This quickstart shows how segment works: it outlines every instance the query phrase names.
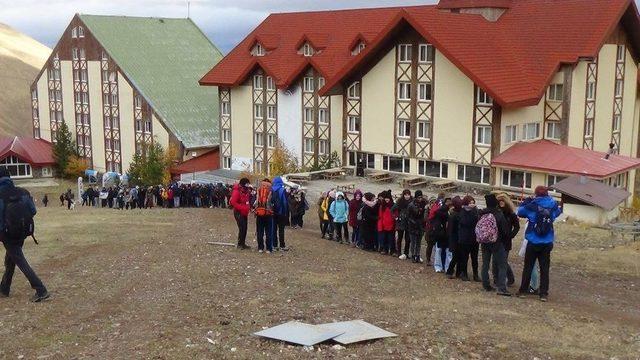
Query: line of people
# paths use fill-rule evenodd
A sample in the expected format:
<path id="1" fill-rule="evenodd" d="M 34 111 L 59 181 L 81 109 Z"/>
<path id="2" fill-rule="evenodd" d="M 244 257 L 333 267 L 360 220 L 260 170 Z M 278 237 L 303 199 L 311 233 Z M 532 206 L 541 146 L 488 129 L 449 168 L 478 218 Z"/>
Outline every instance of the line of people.
<path id="1" fill-rule="evenodd" d="M 524 256 L 524 267 L 518 296 L 537 294 L 543 302 L 548 297 L 550 255 L 555 237 L 553 223 L 561 213 L 561 207 L 549 194 L 547 188 L 541 186 L 535 189 L 535 197 L 526 198 L 517 209 L 506 194 L 490 194 L 485 196 L 486 208 L 479 210 L 472 196 L 448 198 L 442 193 L 436 198 L 426 199 L 420 189 L 413 194 L 405 189 L 396 202 L 390 190 L 376 195 L 357 190 L 350 201 L 344 193 L 333 190 L 323 193 L 317 203 L 321 238 L 349 244 L 367 251 L 376 251 L 384 255 L 398 256 L 401 260 L 410 259 L 415 263 L 424 263 L 421 255 L 422 239 L 426 239 L 426 253 L 427 265 L 431 265 L 431 258 L 436 272 L 445 274 L 451 279 L 481 282 L 486 291 L 497 291 L 497 295 L 512 296 L 507 287 L 515 285 L 515 278 L 508 259 L 513 246 L 513 240 L 520 231 L 520 217 L 527 220 L 525 239 L 520 253 Z M 539 268 L 540 276 L 539 285 L 534 267 Z M 482 256 L 482 268 L 479 269 L 479 256 Z M 471 273 L 467 267 L 471 261 Z"/>

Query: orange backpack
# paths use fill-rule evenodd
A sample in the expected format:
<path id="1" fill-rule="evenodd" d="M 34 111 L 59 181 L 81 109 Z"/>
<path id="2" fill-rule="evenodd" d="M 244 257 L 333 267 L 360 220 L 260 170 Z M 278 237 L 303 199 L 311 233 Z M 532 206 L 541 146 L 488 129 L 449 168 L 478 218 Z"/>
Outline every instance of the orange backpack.
<path id="1" fill-rule="evenodd" d="M 269 216 L 273 214 L 273 212 L 270 203 L 271 188 L 270 184 L 263 184 L 257 191 L 257 201 L 255 212 L 257 216 Z"/>

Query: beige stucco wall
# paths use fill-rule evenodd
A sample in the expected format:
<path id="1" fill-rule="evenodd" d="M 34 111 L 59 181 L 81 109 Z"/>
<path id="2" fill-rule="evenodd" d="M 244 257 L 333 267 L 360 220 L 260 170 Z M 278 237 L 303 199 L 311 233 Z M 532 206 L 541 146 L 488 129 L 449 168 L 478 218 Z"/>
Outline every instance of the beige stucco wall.
<path id="1" fill-rule="evenodd" d="M 435 73 L 433 137 L 433 160 L 449 159 L 459 162 L 468 163 L 472 161 L 473 124 L 474 98 L 474 83 L 440 52 L 436 50 L 435 57 Z"/>
<path id="2" fill-rule="evenodd" d="M 343 97 L 340 95 L 336 96 L 331 96 L 331 106 L 330 110 L 331 124 L 331 152 L 336 151 L 340 157 L 342 156 L 343 144 Z"/>
<path id="3" fill-rule="evenodd" d="M 568 131 L 568 145 L 581 148 L 584 142 L 584 126 L 585 110 L 586 88 L 586 81 L 588 62 L 586 61 L 580 61 L 574 68 L 572 73 L 571 96 L 571 101 Z"/>
<path id="4" fill-rule="evenodd" d="M 367 152 L 386 153 L 393 153 L 394 149 L 394 135 L 395 73 L 395 49 L 384 56 L 362 79 L 362 121 L 361 126 L 362 146 L 362 150 Z"/>
<path id="5" fill-rule="evenodd" d="M 253 120 L 252 97 L 252 86 L 239 86 L 231 89 L 231 112 L 232 116 L 231 120 L 232 142 L 232 158 L 236 159 L 240 158 L 249 160 L 253 159 L 253 128 L 252 124 Z M 249 161 L 250 165 L 253 162 Z"/>
<path id="6" fill-rule="evenodd" d="M 599 53 L 599 57 L 596 108 L 596 118 L 594 126 L 594 150 L 601 151 L 606 151 L 611 140 L 611 135 L 615 78 L 615 67 L 616 45 L 609 44 L 605 44 Z"/>
<path id="7" fill-rule="evenodd" d="M 163 126 L 160 119 L 154 114 L 152 116 L 152 122 L 154 141 L 158 142 L 165 150 L 169 148 L 169 134 Z"/>
<path id="8" fill-rule="evenodd" d="M 89 61 L 88 65 L 90 113 L 92 149 L 94 169 L 100 171 L 105 171 L 106 167 L 105 162 L 104 131 L 102 108 L 103 104 L 102 100 L 101 69 L 100 61 Z"/>
<path id="9" fill-rule="evenodd" d="M 119 71 L 118 78 L 120 125 L 121 157 L 122 171 L 127 173 L 132 159 L 135 153 L 135 127 L 133 115 L 133 89 Z"/>
<path id="10" fill-rule="evenodd" d="M 564 204 L 563 209 L 563 213 L 567 216 L 589 224 L 598 225 L 603 225 L 618 217 L 619 211 L 617 207 L 610 211 L 607 211 L 598 207 L 586 205 L 568 204 Z"/>
<path id="11" fill-rule="evenodd" d="M 49 104 L 48 89 L 48 77 L 46 69 L 42 74 L 38 80 L 37 84 L 38 100 L 38 104 L 40 124 L 40 134 L 42 139 L 49 141 L 51 141 L 50 122 Z"/>
<path id="12" fill-rule="evenodd" d="M 518 125 L 518 141 L 522 141 L 523 124 L 532 123 L 536 122 L 540 123 L 541 128 L 540 135 L 542 135 L 544 130 L 542 124 L 544 117 L 544 101 L 542 98 L 537 105 L 518 108 L 509 108 L 503 109 L 502 115 L 501 134 L 500 145 L 501 143 L 501 152 L 509 148 L 513 143 L 506 144 L 504 140 L 507 126 Z"/>
<path id="13" fill-rule="evenodd" d="M 75 110 L 74 89 L 73 82 L 72 63 L 69 61 L 61 61 L 61 81 L 62 85 L 63 107 L 63 118 L 68 127 L 73 139 L 76 140 L 75 117 Z"/>
<path id="14" fill-rule="evenodd" d="M 634 115 L 635 111 L 634 107 L 638 82 L 637 80 L 638 68 L 634 61 L 628 48 L 626 50 L 624 91 L 623 98 L 624 103 L 621 130 L 621 135 L 620 154 L 631 156 L 635 156 L 637 148 L 634 145 L 637 138 L 638 124 L 638 119 Z"/>

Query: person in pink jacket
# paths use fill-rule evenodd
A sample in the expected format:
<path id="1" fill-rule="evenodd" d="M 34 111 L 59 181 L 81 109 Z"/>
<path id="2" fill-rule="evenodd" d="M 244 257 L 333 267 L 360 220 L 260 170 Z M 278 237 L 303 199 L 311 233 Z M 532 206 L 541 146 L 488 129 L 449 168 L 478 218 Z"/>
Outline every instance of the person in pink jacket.
<path id="1" fill-rule="evenodd" d="M 392 212 L 393 200 L 391 193 L 391 191 L 386 191 L 381 194 L 382 199 L 378 211 L 378 249 L 381 254 L 391 255 L 393 252 L 395 228 L 395 219 Z"/>

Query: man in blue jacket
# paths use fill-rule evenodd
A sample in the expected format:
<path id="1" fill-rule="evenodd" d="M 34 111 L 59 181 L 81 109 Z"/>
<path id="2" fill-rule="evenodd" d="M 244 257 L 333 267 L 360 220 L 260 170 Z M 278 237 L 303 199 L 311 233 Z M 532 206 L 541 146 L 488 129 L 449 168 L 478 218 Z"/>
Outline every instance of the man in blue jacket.
<path id="1" fill-rule="evenodd" d="M 538 261 L 540 268 L 540 287 L 539 292 L 540 300 L 546 302 L 548 297 L 549 281 L 550 254 L 553 248 L 553 244 L 555 239 L 553 224 L 556 219 L 562 212 L 556 200 L 549 196 L 547 187 L 539 186 L 535 190 L 535 198 L 530 198 L 525 200 L 518 209 L 518 215 L 519 217 L 528 219 L 528 224 L 525 234 L 525 239 L 528 241 L 526 249 L 521 285 L 518 294 L 521 298 L 528 293 L 528 288 L 531 278 L 531 274 L 536 261 Z"/>
<path id="2" fill-rule="evenodd" d="M 9 223 L 12 211 L 7 212 L 8 203 L 8 199 L 20 199 L 10 204 L 22 203 L 26 212 L 30 212 L 31 216 L 36 215 L 36 209 L 32 199 L 28 191 L 15 187 L 8 171 L 5 167 L 0 167 L 0 239 L 6 251 L 4 263 L 5 267 L 5 271 L 0 284 L 0 297 L 9 297 L 11 285 L 14 272 L 16 265 L 20 269 L 27 278 L 36 293 L 31 300 L 35 302 L 40 302 L 49 298 L 50 296 L 46 288 L 30 266 L 27 261 L 22 250 L 24 243 L 26 237 L 14 238 L 8 235 L 12 232 L 7 229 L 12 228 Z"/>
<path id="3" fill-rule="evenodd" d="M 272 237 L 274 250 L 288 251 L 285 242 L 285 228 L 289 223 L 289 201 L 287 192 L 283 181 L 281 177 L 275 177 L 272 182 L 272 192 L 273 216 Z"/>

